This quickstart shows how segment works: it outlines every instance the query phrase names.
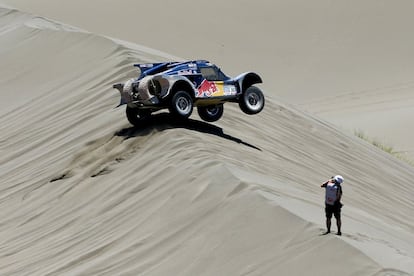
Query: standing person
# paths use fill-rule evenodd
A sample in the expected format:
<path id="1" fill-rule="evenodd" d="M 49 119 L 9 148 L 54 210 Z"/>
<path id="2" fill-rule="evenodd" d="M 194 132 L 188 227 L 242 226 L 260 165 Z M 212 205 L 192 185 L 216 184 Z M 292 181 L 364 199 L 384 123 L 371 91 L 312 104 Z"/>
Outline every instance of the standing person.
<path id="1" fill-rule="evenodd" d="M 345 179 L 340 175 L 336 175 L 321 185 L 322 188 L 325 188 L 325 204 L 326 224 L 327 230 L 325 234 L 330 233 L 331 225 L 331 219 L 333 214 L 335 218 L 337 225 L 337 235 L 341 235 L 341 211 L 342 203 L 340 202 L 342 195 L 342 189 L 341 185 Z"/>

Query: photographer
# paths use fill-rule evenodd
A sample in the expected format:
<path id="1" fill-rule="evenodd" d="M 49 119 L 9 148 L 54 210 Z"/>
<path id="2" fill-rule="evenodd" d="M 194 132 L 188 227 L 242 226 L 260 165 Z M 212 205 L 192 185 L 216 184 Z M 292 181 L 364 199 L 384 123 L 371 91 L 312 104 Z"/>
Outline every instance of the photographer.
<path id="1" fill-rule="evenodd" d="M 324 234 L 330 233 L 332 214 L 335 218 L 337 223 L 337 235 L 341 235 L 341 213 L 342 203 L 340 202 L 342 195 L 342 189 L 341 185 L 345 179 L 340 175 L 336 175 L 321 185 L 322 188 L 325 188 L 325 204 L 326 224 L 327 230 Z"/>

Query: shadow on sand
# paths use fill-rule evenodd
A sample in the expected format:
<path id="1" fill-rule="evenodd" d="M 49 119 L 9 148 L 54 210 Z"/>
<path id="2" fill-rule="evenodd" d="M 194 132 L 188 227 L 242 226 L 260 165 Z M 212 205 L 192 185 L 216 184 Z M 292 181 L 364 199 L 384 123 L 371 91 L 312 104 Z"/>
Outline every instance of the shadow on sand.
<path id="1" fill-rule="evenodd" d="M 162 131 L 167 129 L 182 128 L 190 130 L 217 136 L 252 148 L 261 151 L 261 149 L 240 139 L 230 135 L 224 133 L 222 128 L 216 126 L 203 121 L 199 121 L 191 119 L 182 120 L 178 120 L 174 118 L 168 113 L 161 113 L 159 114 L 154 114 L 147 120 L 143 123 L 142 127 L 131 127 L 122 129 L 114 134 L 114 135 L 125 137 L 127 139 L 134 137 L 143 136 L 147 135 L 154 130 Z"/>

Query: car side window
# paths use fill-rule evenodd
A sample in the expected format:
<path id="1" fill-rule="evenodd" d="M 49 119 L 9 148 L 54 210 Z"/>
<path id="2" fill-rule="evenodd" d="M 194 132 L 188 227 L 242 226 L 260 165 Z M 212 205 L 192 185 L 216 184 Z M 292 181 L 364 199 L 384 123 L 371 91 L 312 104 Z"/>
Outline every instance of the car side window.
<path id="1" fill-rule="evenodd" d="M 228 80 L 230 78 L 224 74 L 218 67 L 217 69 L 218 79 L 222 81 Z"/>
<path id="2" fill-rule="evenodd" d="M 218 76 L 217 71 L 212 67 L 200 67 L 200 71 L 203 77 L 204 78 L 210 81 L 220 80 L 218 78 Z"/>

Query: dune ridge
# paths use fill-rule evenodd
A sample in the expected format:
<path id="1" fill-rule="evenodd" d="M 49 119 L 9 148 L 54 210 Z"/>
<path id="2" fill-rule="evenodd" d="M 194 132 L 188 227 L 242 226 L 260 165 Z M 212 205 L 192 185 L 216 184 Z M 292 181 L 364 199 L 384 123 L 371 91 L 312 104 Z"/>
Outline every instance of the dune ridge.
<path id="1" fill-rule="evenodd" d="M 202 123 L 195 114 L 187 123 L 175 123 L 165 113 L 157 114 L 150 125 L 142 129 L 133 128 L 127 122 L 122 108 L 115 109 L 120 96 L 111 88 L 111 84 L 135 75 L 132 63 L 170 59 L 171 55 L 137 46 L 130 48 L 113 40 L 15 10 L 0 8 L 0 85 L 1 89 L 0 138 L 0 275 L 275 275 L 333 275 L 408 275 L 414 273 L 414 263 L 412 186 L 413 168 L 357 138 L 344 133 L 329 123 L 276 100 L 269 93 L 266 109 L 257 116 L 243 115 L 237 106 L 226 104 L 224 119 L 214 124 Z M 344 237 L 321 236 L 324 226 L 323 209 L 323 192 L 319 187 L 320 181 L 338 171 L 345 176 Z"/>
<path id="2" fill-rule="evenodd" d="M 414 24 L 412 13 L 414 2 L 405 0 L 372 0 L 339 2 L 298 0 L 290 1 L 258 0 L 253 2 L 212 0 L 206 1 L 179 0 L 174 2 L 155 0 L 145 3 L 132 0 L 119 0 L 117 4 L 99 0 L 73 0 L 63 8 L 54 0 L 1 0 L 21 9 L 88 29 L 94 33 L 118 38 L 161 50 L 186 59 L 208 59 L 218 63 L 227 72 L 232 75 L 239 73 L 240 68 L 257 71 L 265 78 L 267 89 L 285 102 L 289 102 L 319 116 L 351 133 L 358 129 L 364 130 L 367 135 L 392 146 L 397 151 L 414 161 L 414 132 L 406 131 L 411 125 L 413 96 L 412 89 L 414 70 L 414 58 L 412 51 L 414 44 L 411 28 Z"/>

